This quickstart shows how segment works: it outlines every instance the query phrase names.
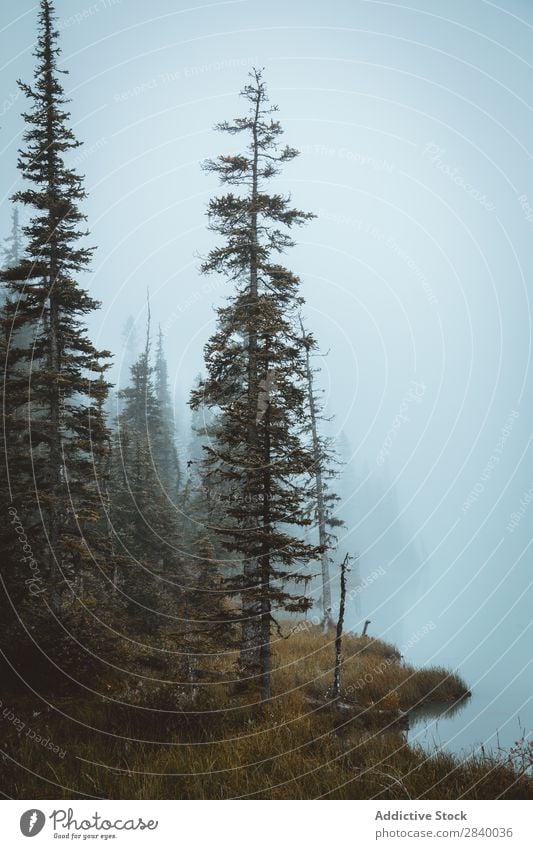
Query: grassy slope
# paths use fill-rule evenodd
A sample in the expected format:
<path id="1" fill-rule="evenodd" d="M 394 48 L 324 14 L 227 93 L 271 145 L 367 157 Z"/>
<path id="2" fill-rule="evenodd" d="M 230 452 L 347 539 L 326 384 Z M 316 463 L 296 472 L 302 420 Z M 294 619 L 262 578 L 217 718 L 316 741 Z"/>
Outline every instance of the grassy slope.
<path id="1" fill-rule="evenodd" d="M 176 687 L 155 693 L 145 686 L 123 692 L 123 698 L 158 710 L 126 709 L 103 699 L 54 699 L 55 706 L 77 721 L 60 717 L 55 710 L 45 710 L 37 719 L 30 716 L 36 701 L 19 697 L 13 709 L 22 720 L 67 751 L 64 759 L 45 749 L 5 719 L 0 723 L 3 752 L 3 791 L 16 798 L 72 798 L 84 794 L 106 798 L 388 798 L 533 798 L 533 781 L 523 770 L 532 764 L 530 754 L 522 749 L 513 760 L 488 758 L 461 762 L 449 754 L 428 755 L 421 749 L 408 746 L 401 730 L 401 711 L 426 701 L 454 700 L 467 694 L 466 684 L 443 669 L 416 670 L 402 664 L 394 647 L 366 638 L 346 637 L 344 643 L 343 708 L 334 707 L 327 699 L 333 656 L 332 636 L 325 637 L 315 628 L 275 642 L 274 700 L 268 705 L 246 704 L 250 694 L 236 692 L 233 686 L 205 682 L 183 691 L 181 702 L 188 710 L 182 713 L 160 713 L 161 706 L 169 710 L 176 706 Z"/>

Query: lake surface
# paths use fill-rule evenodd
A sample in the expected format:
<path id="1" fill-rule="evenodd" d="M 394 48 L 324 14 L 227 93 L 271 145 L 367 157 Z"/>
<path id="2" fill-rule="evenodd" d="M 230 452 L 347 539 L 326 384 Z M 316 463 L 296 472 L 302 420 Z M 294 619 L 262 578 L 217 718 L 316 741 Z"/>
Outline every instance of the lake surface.
<path id="1" fill-rule="evenodd" d="M 461 755 L 471 754 L 473 750 L 481 753 L 481 746 L 486 753 L 500 749 L 508 749 L 531 728 L 530 716 L 532 708 L 531 695 L 512 693 L 500 693 L 495 695 L 488 692 L 478 691 L 475 695 L 455 705 L 435 705 L 430 708 L 413 711 L 409 714 L 410 725 L 408 736 L 409 743 L 417 742 L 430 752 L 439 748 Z"/>
<path id="2" fill-rule="evenodd" d="M 533 690 L 530 665 L 524 663 L 518 674 L 513 674 L 513 663 L 486 672 L 476 678 L 474 669 L 458 669 L 472 690 L 472 696 L 454 705 L 436 705 L 429 709 L 422 709 L 411 712 L 408 741 L 419 743 L 428 750 L 439 748 L 461 755 L 471 754 L 474 750 L 481 753 L 482 749 L 487 753 L 503 749 L 507 750 L 523 736 L 531 738 L 533 734 Z"/>
<path id="3" fill-rule="evenodd" d="M 446 605 L 433 588 L 424 600 L 423 612 L 415 618 L 414 611 L 404 617 L 398 616 L 389 627 L 381 627 L 379 600 L 375 601 L 375 608 L 365 601 L 365 615 L 372 620 L 371 633 L 392 643 L 400 649 L 405 662 L 416 668 L 441 666 L 461 676 L 473 695 L 452 708 L 447 705 L 436 706 L 431 710 L 421 710 L 411 713 L 408 737 L 410 743 L 418 742 L 430 752 L 437 747 L 462 756 L 483 749 L 488 753 L 510 748 L 523 736 L 533 738 L 533 605 L 531 592 L 525 593 L 520 606 L 513 602 L 507 590 L 497 595 L 498 608 L 488 612 L 483 606 L 483 594 L 478 600 L 454 606 Z M 409 598 L 405 595 L 402 604 L 409 612 Z M 424 623 L 433 623 L 432 629 L 423 628 Z"/>

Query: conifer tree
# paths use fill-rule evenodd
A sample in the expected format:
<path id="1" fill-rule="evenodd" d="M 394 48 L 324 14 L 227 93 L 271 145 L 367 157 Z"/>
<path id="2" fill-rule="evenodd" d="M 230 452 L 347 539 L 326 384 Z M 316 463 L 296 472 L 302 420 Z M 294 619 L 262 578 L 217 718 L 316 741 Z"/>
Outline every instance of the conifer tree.
<path id="1" fill-rule="evenodd" d="M 314 384 L 315 371 L 311 364 L 311 352 L 315 344 L 313 338 L 306 330 L 300 315 L 300 327 L 306 351 L 306 366 L 307 398 L 313 457 L 313 471 L 316 482 L 316 501 L 315 510 L 320 549 L 322 593 L 321 600 L 322 620 L 325 631 L 333 624 L 330 573 L 330 564 L 337 539 L 331 529 L 345 524 L 334 513 L 335 504 L 341 499 L 330 489 L 330 481 L 337 476 L 338 459 L 334 454 L 331 444 L 319 433 L 318 420 L 324 417 Z"/>
<path id="2" fill-rule="evenodd" d="M 216 174 L 229 192 L 211 200 L 208 210 L 210 229 L 223 237 L 224 243 L 212 250 L 203 264 L 204 273 L 221 273 L 234 283 L 235 293 L 218 312 L 218 327 L 205 348 L 207 377 L 191 396 L 193 410 L 205 404 L 217 413 L 209 443 L 204 448 L 203 481 L 206 489 L 221 489 L 229 496 L 222 519 L 214 530 L 228 550 L 243 558 L 243 578 L 233 586 L 241 592 L 242 618 L 241 676 L 260 683 L 262 701 L 271 697 L 271 622 L 276 611 L 304 612 L 311 603 L 300 586 L 309 578 L 305 566 L 319 551 L 302 538 L 302 529 L 309 525 L 308 506 L 314 494 L 313 458 L 305 439 L 305 348 L 297 326 L 297 314 L 302 302 L 298 277 L 276 262 L 276 255 L 293 245 L 288 229 L 313 217 L 291 206 L 289 197 L 267 192 L 267 182 L 298 154 L 293 148 L 281 145 L 282 126 L 274 117 L 278 107 L 270 106 L 261 70 L 254 70 L 241 94 L 250 108 L 245 116 L 217 126 L 231 137 L 244 134 L 248 143 L 243 153 L 224 155 L 206 164 L 207 171 Z"/>
<path id="3" fill-rule="evenodd" d="M 131 368 L 139 356 L 142 346 L 142 342 L 133 316 L 129 315 L 124 323 L 121 335 L 121 348 L 115 362 L 118 367 L 118 373 L 114 390 L 110 393 L 106 407 L 107 414 L 110 421 L 110 426 L 113 427 L 122 410 L 121 391 L 128 383 L 131 373 Z"/>
<path id="4" fill-rule="evenodd" d="M 195 540 L 195 559 L 194 578 L 185 594 L 184 609 L 184 624 L 181 642 L 189 646 L 189 654 L 193 656 L 197 651 L 200 665 L 204 655 L 212 655 L 225 652 L 236 647 L 234 628 L 237 618 L 236 613 L 232 608 L 225 589 L 224 573 L 209 534 L 202 537 L 199 532 Z"/>
<path id="5" fill-rule="evenodd" d="M 162 442 L 164 438 L 172 439 L 165 427 L 154 384 L 154 369 L 150 361 L 151 346 L 150 321 L 148 317 L 145 347 L 131 368 L 130 384 L 119 393 L 124 407 L 119 417 L 114 443 L 111 482 L 112 522 L 119 545 L 127 562 L 127 573 L 120 578 L 120 590 L 129 598 L 131 611 L 140 625 L 152 631 L 161 625 L 161 613 L 169 613 L 180 592 L 181 565 L 178 553 L 178 531 L 176 510 L 162 486 L 155 459 L 156 452 L 163 450 Z"/>
<path id="6" fill-rule="evenodd" d="M 141 342 L 133 316 L 129 315 L 124 324 L 121 337 L 122 341 L 122 351 L 123 369 L 126 375 L 129 376 L 129 370 L 137 358 L 140 352 Z"/>
<path id="7" fill-rule="evenodd" d="M 190 427 L 190 436 L 187 448 L 187 453 L 189 477 L 196 479 L 199 475 L 199 462 L 203 457 L 203 450 L 204 446 L 208 441 L 208 434 L 210 425 L 214 423 L 214 416 L 209 408 L 201 402 L 192 408 Z M 195 376 L 193 383 L 192 394 L 197 395 L 203 384 L 203 377 L 200 373 Z"/>
<path id="8" fill-rule="evenodd" d="M 142 341 L 139 337 L 139 333 L 133 316 L 129 315 L 124 323 L 121 335 L 121 347 L 120 356 L 118 360 L 119 370 L 119 376 L 118 381 L 119 389 L 125 387 L 129 380 L 131 367 L 136 361 L 141 351 L 142 345 Z M 117 398 L 118 411 L 120 412 L 119 398 Z"/>
<path id="9" fill-rule="evenodd" d="M 2 365 L 5 382 L 4 434 L 7 481 L 5 496 L 14 503 L 45 574 L 48 602 L 54 611 L 59 611 L 66 580 L 71 582 L 92 566 L 92 559 L 98 539 L 99 493 L 94 471 L 107 447 L 107 430 L 100 406 L 109 389 L 104 377 L 108 352 L 96 350 L 88 337 L 83 319 L 100 305 L 78 284 L 78 275 L 88 268 L 93 249 L 85 245 L 84 215 L 79 207 L 86 196 L 81 177 L 67 165 L 68 154 L 79 146 L 70 127 L 64 92 L 60 81 L 58 36 L 52 0 L 41 0 L 40 5 L 35 77 L 32 85 L 18 83 L 32 105 L 24 116 L 26 127 L 18 163 L 25 185 L 12 200 L 31 211 L 31 219 L 23 231 L 27 243 L 24 254 L 1 274 L 10 296 L 2 314 L 3 336 L 9 340 Z M 3 545 L 10 547 L 4 535 Z"/>
<path id="10" fill-rule="evenodd" d="M 15 204 L 12 209 L 11 226 L 11 230 L 9 236 L 4 240 L 4 244 L 0 248 L 0 268 L 4 269 L 18 264 L 22 253 L 22 246 L 19 221 L 19 215 L 18 208 Z M 6 301 L 6 292 L 4 284 L 0 282 L 0 309 Z"/>
<path id="11" fill-rule="evenodd" d="M 210 444 L 216 415 L 204 404 L 200 401 L 192 410 L 190 426 L 190 436 L 187 447 L 187 476 L 182 495 L 183 514 L 185 519 L 186 539 L 188 548 L 193 554 L 198 539 L 209 539 L 217 555 L 220 555 L 218 543 L 212 529 L 216 524 L 216 509 L 223 499 L 220 483 L 216 490 L 205 485 L 204 476 L 204 466 L 205 462 L 204 447 Z M 197 374 L 193 383 L 192 396 L 200 390 L 203 384 L 202 374 Z"/>
<path id="12" fill-rule="evenodd" d="M 176 503 L 180 485 L 180 471 L 175 438 L 175 421 L 172 401 L 168 383 L 168 370 L 163 343 L 163 336 L 160 326 L 159 329 L 154 371 L 154 387 L 160 415 L 160 429 L 154 440 L 153 450 L 155 465 L 163 488 L 172 501 Z"/>
<path id="13" fill-rule="evenodd" d="M 1 249 L 2 263 L 2 268 L 9 268 L 17 265 L 21 259 L 22 253 L 22 241 L 19 220 L 19 212 L 18 208 L 15 204 L 12 209 L 11 229 L 9 237 L 5 241 Z"/>

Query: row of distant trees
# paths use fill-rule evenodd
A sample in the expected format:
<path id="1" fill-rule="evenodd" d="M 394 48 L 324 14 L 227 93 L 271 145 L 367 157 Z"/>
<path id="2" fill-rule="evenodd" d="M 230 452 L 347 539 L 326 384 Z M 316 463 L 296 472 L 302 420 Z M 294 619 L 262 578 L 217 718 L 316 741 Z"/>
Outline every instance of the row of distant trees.
<path id="1" fill-rule="evenodd" d="M 72 132 L 58 65 L 59 48 L 53 0 L 41 0 L 35 74 L 32 85 L 20 84 L 30 104 L 18 163 L 24 187 L 14 195 L 13 229 L 6 245 L 2 272 L 1 361 L 4 384 L 2 446 L 5 471 L 0 495 L 4 514 L 17 517 L 0 525 L 3 595 L 1 619 L 17 650 L 7 652 L 8 662 L 24 676 L 29 657 L 39 651 L 60 677 L 121 663 L 126 642 L 130 661 L 146 649 L 180 655 L 190 674 L 207 653 L 238 652 L 239 674 L 267 700 L 271 697 L 271 633 L 280 615 L 302 615 L 312 607 L 308 583 L 318 571 L 322 582 L 321 609 L 325 628 L 332 623 L 330 566 L 335 557 L 335 455 L 321 432 L 322 413 L 313 361 L 318 345 L 302 319 L 304 305 L 299 278 L 279 261 L 293 244 L 292 231 L 313 217 L 270 187 L 277 174 L 297 156 L 297 150 L 282 144 L 282 128 L 268 97 L 261 69 L 253 70 L 242 93 L 247 112 L 217 129 L 241 143 L 240 152 L 222 155 L 204 165 L 219 180 L 223 191 L 208 204 L 208 227 L 219 239 L 202 264 L 202 273 L 224 275 L 232 294 L 217 312 L 217 329 L 205 346 L 205 373 L 190 393 L 195 440 L 186 468 L 180 465 L 162 334 L 153 339 L 149 311 L 145 339 L 131 366 L 128 383 L 110 404 L 110 351 L 97 349 L 89 338 L 85 319 L 100 306 L 78 282 L 90 264 L 93 249 L 86 246 L 83 179 L 69 165 L 69 154 L 80 145 Z M 24 209 L 28 223 L 19 227 L 18 208 Z"/>

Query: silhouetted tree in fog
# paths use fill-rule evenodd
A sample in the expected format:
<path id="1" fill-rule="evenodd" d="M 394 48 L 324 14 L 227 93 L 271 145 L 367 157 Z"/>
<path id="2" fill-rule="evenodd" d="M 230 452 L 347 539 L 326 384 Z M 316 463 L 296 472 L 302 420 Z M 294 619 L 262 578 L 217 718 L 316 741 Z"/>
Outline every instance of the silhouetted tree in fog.
<path id="1" fill-rule="evenodd" d="M 101 405 L 109 387 L 103 377 L 109 352 L 96 350 L 88 337 L 83 320 L 99 306 L 76 281 L 79 274 L 88 268 L 93 249 L 85 245 L 85 217 L 78 206 L 86 198 L 82 180 L 67 164 L 68 153 L 80 146 L 71 129 L 57 62 L 59 51 L 53 2 L 41 0 L 34 84 L 19 84 L 32 105 L 24 116 L 26 127 L 18 163 L 25 185 L 14 197 L 14 202 L 30 209 L 31 217 L 23 231 L 27 245 L 22 256 L 15 238 L 10 266 L 1 273 L 9 296 L 2 315 L 3 335 L 12 341 L 4 352 L 5 396 L 5 442 L 3 454 L 7 462 L 7 489 L 3 496 L 14 503 L 39 555 L 46 578 L 48 602 L 57 614 L 69 582 L 80 580 L 85 569 L 92 569 L 92 557 L 98 549 L 101 512 L 95 470 L 107 448 L 107 432 Z M 12 539 L 7 540 L 6 549 L 12 548 Z"/>
<path id="2" fill-rule="evenodd" d="M 192 409 L 204 404 L 218 413 L 209 444 L 204 447 L 203 486 L 216 489 L 222 487 L 228 498 L 224 516 L 215 531 L 227 549 L 243 556 L 243 579 L 235 585 L 242 597 L 242 631 L 241 676 L 261 683 L 261 699 L 268 700 L 271 694 L 271 660 L 270 637 L 272 617 L 276 610 L 294 612 L 307 610 L 311 603 L 304 593 L 291 589 L 310 577 L 303 567 L 316 557 L 318 549 L 302 539 L 301 530 L 311 524 L 307 509 L 314 496 L 313 456 L 307 442 L 305 346 L 298 329 L 298 311 L 302 304 L 297 277 L 273 258 L 294 244 L 287 230 L 308 220 L 313 216 L 292 207 L 289 198 L 267 190 L 267 183 L 278 174 L 281 166 L 295 158 L 297 151 L 279 143 L 283 130 L 274 116 L 278 108 L 269 105 L 261 70 L 254 70 L 241 94 L 249 106 L 246 116 L 220 124 L 217 128 L 233 137 L 243 134 L 248 142 L 243 152 L 223 155 L 205 165 L 208 172 L 216 174 L 229 191 L 209 202 L 209 228 L 224 238 L 222 244 L 212 250 L 203 265 L 204 273 L 221 273 L 234 283 L 234 294 L 218 312 L 217 329 L 205 347 L 206 378 L 191 396 Z"/>

